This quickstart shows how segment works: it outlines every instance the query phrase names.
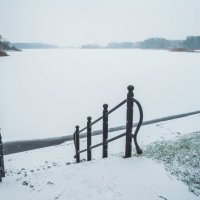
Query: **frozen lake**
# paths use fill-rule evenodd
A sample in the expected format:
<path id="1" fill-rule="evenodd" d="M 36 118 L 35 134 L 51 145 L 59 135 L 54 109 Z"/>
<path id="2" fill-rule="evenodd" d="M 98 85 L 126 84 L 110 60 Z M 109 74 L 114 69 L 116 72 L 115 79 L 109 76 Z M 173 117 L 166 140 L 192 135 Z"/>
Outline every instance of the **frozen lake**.
<path id="1" fill-rule="evenodd" d="M 86 125 L 86 118 L 89 114 L 94 118 L 101 116 L 103 103 L 108 103 L 110 108 L 114 106 L 126 98 L 126 87 L 130 84 L 135 85 L 135 98 L 139 100 L 143 106 L 145 120 L 197 110 L 200 110 L 200 94 L 199 90 L 200 82 L 200 53 L 185 53 L 150 50 L 107 50 L 55 49 L 53 50 L 25 50 L 22 52 L 12 52 L 10 57 L 0 58 L 0 125 L 4 140 L 11 140 L 49 137 L 66 135 L 74 133 L 74 126 L 78 124 L 82 127 Z M 110 127 L 125 124 L 125 107 L 124 107 L 111 116 Z"/>

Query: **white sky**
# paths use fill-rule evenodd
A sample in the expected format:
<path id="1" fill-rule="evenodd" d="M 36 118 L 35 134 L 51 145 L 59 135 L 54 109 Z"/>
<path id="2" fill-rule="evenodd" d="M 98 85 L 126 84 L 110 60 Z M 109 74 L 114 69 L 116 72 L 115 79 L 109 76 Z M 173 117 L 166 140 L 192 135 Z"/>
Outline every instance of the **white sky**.
<path id="1" fill-rule="evenodd" d="M 145 39 L 154 36 L 164 37 L 170 39 L 182 39 L 189 35 L 200 35 L 200 0 L 0 0 L 0 32 L 4 37 L 13 42 L 40 42 L 57 44 L 62 45 L 78 45 L 88 43 L 96 43 L 103 44 L 115 41 L 136 41 Z"/>

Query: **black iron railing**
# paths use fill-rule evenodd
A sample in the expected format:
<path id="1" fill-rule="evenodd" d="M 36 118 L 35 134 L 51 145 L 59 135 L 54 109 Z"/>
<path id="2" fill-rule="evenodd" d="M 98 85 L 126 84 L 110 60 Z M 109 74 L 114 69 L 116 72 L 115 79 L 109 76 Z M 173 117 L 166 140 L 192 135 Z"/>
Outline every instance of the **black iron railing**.
<path id="1" fill-rule="evenodd" d="M 0 183 L 2 181 L 2 177 L 5 177 L 5 170 L 4 165 L 3 150 L 3 146 L 1 132 L 0 134 Z"/>
<path id="2" fill-rule="evenodd" d="M 125 158 L 131 157 L 132 147 L 132 138 L 133 140 L 138 154 L 142 154 L 142 151 L 138 144 L 137 139 L 137 135 L 142 124 L 143 120 L 143 110 L 141 104 L 134 98 L 134 94 L 133 93 L 134 88 L 132 85 L 128 86 L 128 90 L 127 99 L 124 100 L 116 106 L 109 111 L 108 110 L 108 105 L 106 104 L 103 105 L 103 113 L 101 117 L 92 122 L 92 118 L 90 117 L 87 118 L 87 126 L 79 131 L 79 126 L 76 126 L 76 129 L 74 135 L 74 139 L 75 151 L 76 155 L 74 157 L 76 158 L 76 162 L 79 163 L 80 161 L 80 154 L 84 152 L 87 152 L 87 161 L 90 161 L 92 158 L 92 152 L 91 150 L 97 147 L 102 146 L 102 157 L 105 158 L 108 156 L 108 143 L 109 143 L 122 137 L 126 136 L 125 153 Z M 127 105 L 126 126 L 126 132 L 110 139 L 108 139 L 108 119 L 109 115 L 120 107 L 126 103 Z M 101 120 L 103 120 L 102 136 L 102 142 L 92 146 L 92 125 L 93 125 L 100 121 Z M 140 117 L 135 131 L 133 135 L 132 133 L 133 121 L 133 110 L 134 104 L 136 104 L 139 110 Z M 80 150 L 80 137 L 81 137 L 80 133 L 81 133 L 86 130 L 87 130 L 87 148 L 82 150 Z"/>

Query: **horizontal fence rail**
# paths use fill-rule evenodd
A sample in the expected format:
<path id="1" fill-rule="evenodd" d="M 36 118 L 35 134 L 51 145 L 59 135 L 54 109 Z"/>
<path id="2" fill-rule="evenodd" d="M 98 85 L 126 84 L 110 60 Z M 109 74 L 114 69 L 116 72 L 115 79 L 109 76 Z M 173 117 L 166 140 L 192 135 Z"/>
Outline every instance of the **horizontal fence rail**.
<path id="1" fill-rule="evenodd" d="M 73 135 L 66 135 L 68 136 L 55 137 L 51 138 L 37 139 L 28 140 L 8 141 L 3 143 L 4 149 L 4 155 L 8 155 L 10 154 L 17 153 L 21 152 L 26 151 L 53 146 L 61 144 L 68 141 L 73 141 Z M 161 122 L 168 121 L 198 114 L 200 114 L 200 110 L 198 111 L 190 112 L 181 114 L 168 116 L 151 120 L 143 121 L 142 125 L 141 126 L 149 125 Z M 123 126 L 120 126 L 108 128 L 108 132 L 114 132 L 123 130 L 127 127 L 122 125 Z M 91 135 L 94 136 L 102 134 L 102 130 L 91 131 Z M 86 138 L 87 136 L 85 132 L 80 135 L 80 138 Z M 134 123 L 133 126 L 134 129 L 136 127 L 138 123 Z"/>
<path id="2" fill-rule="evenodd" d="M 120 103 L 109 111 L 108 114 L 110 114 L 120 107 L 125 104 L 127 100 L 126 99 Z M 94 125 L 95 124 L 104 118 L 103 117 L 102 115 L 101 117 L 100 117 L 91 123 L 90 126 Z M 87 129 L 87 126 L 82 129 L 78 131 L 80 132 L 78 133 L 81 133 Z"/>
<path id="3" fill-rule="evenodd" d="M 133 93 L 134 87 L 130 85 L 127 89 L 128 89 L 127 99 L 124 100 L 116 106 L 109 111 L 108 110 L 108 105 L 106 104 L 103 105 L 103 112 L 102 116 L 92 122 L 92 118 L 90 117 L 87 118 L 87 126 L 79 131 L 79 126 L 76 126 L 76 129 L 73 136 L 76 155 L 74 157 L 76 158 L 76 162 L 79 163 L 80 161 L 80 154 L 84 152 L 87 152 L 87 160 L 90 161 L 92 157 L 92 153 L 91 150 L 97 147 L 102 146 L 102 157 L 105 158 L 108 156 L 108 143 L 118 139 L 125 136 L 126 137 L 125 152 L 125 158 L 131 157 L 132 149 L 132 138 L 134 141 L 137 153 L 141 155 L 142 151 L 137 142 L 137 135 L 142 124 L 143 120 L 143 112 L 142 107 L 139 102 L 135 99 L 134 100 L 134 95 Z M 125 102 L 127 106 L 126 125 L 126 132 L 122 134 L 112 138 L 108 140 L 108 119 L 110 114 L 125 104 Z M 92 125 L 93 125 L 102 119 L 103 122 L 103 127 L 101 132 L 103 137 L 101 143 L 92 146 L 92 140 L 91 136 Z M 134 104 L 136 104 L 139 110 L 140 118 L 135 131 L 133 135 L 132 133 L 133 121 L 133 108 Z M 87 148 L 80 150 L 80 134 L 85 130 L 87 130 Z"/>
<path id="4" fill-rule="evenodd" d="M 107 144 L 115 140 L 125 136 L 126 134 L 126 132 L 117 136 L 107 140 L 105 143 Z M 100 146 L 104 144 L 102 141 L 101 143 L 99 143 L 90 147 L 90 149 L 92 149 Z M 79 151 L 79 153 L 82 153 L 87 151 L 87 149 L 86 149 Z M 73 157 L 76 158 L 76 156 Z"/>

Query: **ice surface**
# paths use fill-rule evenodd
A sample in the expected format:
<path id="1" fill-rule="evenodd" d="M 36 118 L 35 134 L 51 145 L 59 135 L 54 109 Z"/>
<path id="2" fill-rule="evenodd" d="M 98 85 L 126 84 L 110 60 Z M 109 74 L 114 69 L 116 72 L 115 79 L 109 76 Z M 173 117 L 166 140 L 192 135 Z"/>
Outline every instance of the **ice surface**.
<path id="1" fill-rule="evenodd" d="M 199 73 L 200 75 L 200 54 L 196 53 L 178 53 L 165 51 L 143 50 L 100 50 L 56 49 L 58 50 L 25 50 L 22 52 L 12 52 L 10 56 L 0 60 L 0 121 L 4 140 L 28 139 L 33 138 L 58 136 L 70 134 L 74 133 L 74 126 L 78 124 L 82 127 L 86 125 L 86 116 L 91 115 L 94 119 L 102 115 L 102 107 L 103 103 L 108 103 L 110 108 L 114 106 L 126 97 L 126 86 L 132 83 L 135 87 L 135 96 L 141 103 L 144 109 L 144 114 L 145 120 L 161 117 L 168 115 L 177 114 L 200 109 L 199 105 L 200 95 L 197 88 L 200 84 Z M 125 107 L 110 116 L 109 127 L 116 126 L 125 125 Z M 100 124 L 93 128 L 99 128 Z"/>

